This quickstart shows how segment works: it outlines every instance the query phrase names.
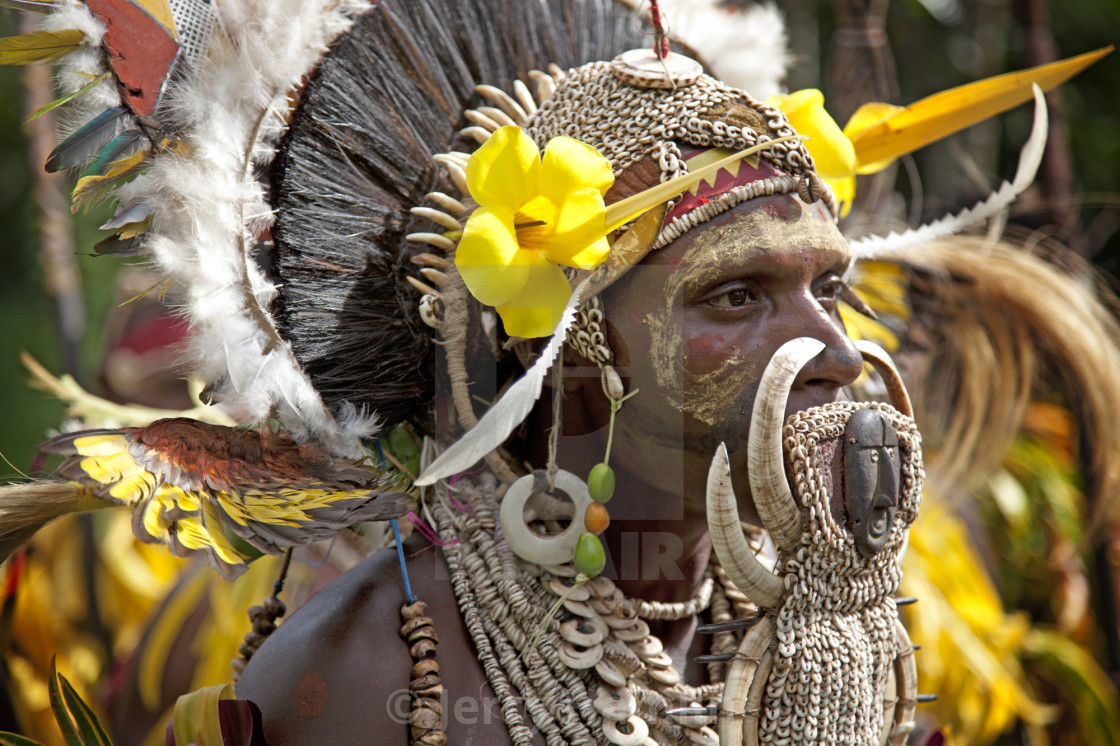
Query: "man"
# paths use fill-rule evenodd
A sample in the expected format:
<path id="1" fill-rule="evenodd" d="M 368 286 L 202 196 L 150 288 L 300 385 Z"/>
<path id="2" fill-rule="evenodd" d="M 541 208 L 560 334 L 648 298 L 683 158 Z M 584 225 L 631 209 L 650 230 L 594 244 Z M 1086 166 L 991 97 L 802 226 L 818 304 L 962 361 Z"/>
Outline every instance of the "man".
<path id="1" fill-rule="evenodd" d="M 836 312 L 852 254 L 833 224 L 837 211 L 805 148 L 779 112 L 700 75 L 695 64 L 664 52 L 643 65 L 628 57 L 538 76 L 539 94 L 480 92 L 492 105 L 469 113 L 469 137 L 486 142 L 505 127 L 533 134 L 532 154 L 566 134 L 588 144 L 613 178 L 595 187 L 612 206 L 747 148 L 761 148 L 654 202 L 670 201 L 662 223 L 620 222 L 607 266 L 614 275 L 569 331 L 565 318 L 549 351 L 567 334 L 575 343 L 528 422 L 503 448 L 485 448 L 485 469 L 460 463 L 435 490 L 423 491 L 418 514 L 437 533 L 408 543 L 403 577 L 391 552 L 376 555 L 320 594 L 267 641 L 245 671 L 237 695 L 260 703 L 273 742 L 575 742 L 650 743 L 653 738 L 714 744 L 716 719 L 752 721 L 765 738 L 827 742 L 857 731 L 859 744 L 906 736 L 907 717 L 882 717 L 894 704 L 887 686 L 904 687 L 909 642 L 880 623 L 877 649 L 857 630 L 830 649 L 850 655 L 806 671 L 832 688 L 781 692 L 789 671 L 767 678 L 764 670 L 805 652 L 781 635 L 813 626 L 732 575 L 725 553 L 715 561 L 708 529 L 713 457 L 724 443 L 742 518 L 766 518 L 751 489 L 746 439 L 763 371 L 787 341 L 806 338 L 822 347 L 793 378 L 787 414 L 836 403 L 862 368 Z M 503 385 L 515 353 L 526 366 L 532 342 L 498 339 L 502 302 L 483 299 L 467 270 L 400 237 L 465 256 L 477 214 L 467 216 L 473 167 L 463 152 L 440 156 L 451 178 L 433 176 L 430 155 L 462 145 L 460 106 L 478 82 L 507 80 L 567 41 L 576 65 L 590 55 L 611 59 L 608 3 L 587 1 L 574 21 L 565 4 L 511 4 L 509 27 L 529 30 L 532 63 L 521 38 L 501 39 L 471 5 L 380 3 L 354 23 L 308 84 L 272 177 L 275 253 L 245 265 L 244 220 L 259 213 L 254 183 L 224 211 L 230 230 L 214 241 L 197 230 L 218 225 L 203 198 L 181 222 L 154 221 L 152 245 L 169 272 L 191 287 L 198 351 L 212 350 L 205 371 L 256 416 L 273 415 L 310 442 L 292 450 L 286 437 L 268 441 L 285 451 L 327 460 L 363 451 L 371 415 L 426 426 L 433 368 L 437 422 L 456 414 L 468 441 L 486 434 L 476 415 L 502 407 L 476 373 Z M 270 549 L 302 543 L 355 517 L 346 503 L 292 526 L 281 512 L 262 511 L 263 526 L 248 531 L 235 514 L 188 516 L 189 497 L 164 507 L 145 493 L 150 526 L 190 538 L 172 549 L 219 553 L 230 575 L 243 568 L 243 547 L 227 545 L 226 529 L 249 534 Z M 136 183 L 161 198 L 155 213 L 176 214 L 186 196 L 168 170 L 214 155 L 209 149 L 164 149 Z M 783 562 L 777 596 L 837 591 L 834 575 L 794 579 L 793 564 L 807 564 L 785 536 L 776 536 Z M 195 256 L 212 245 L 235 248 L 206 269 L 241 268 L 225 285 L 227 306 L 216 304 Z M 346 5 L 313 32 L 305 48 L 315 50 L 359 9 Z M 222 174 L 243 180 L 250 171 L 238 157 L 202 165 L 208 184 Z M 507 233 L 549 232 L 548 219 L 510 213 Z M 430 334 L 421 323 L 440 328 L 448 368 L 429 365 Z M 844 516 L 843 500 L 824 506 L 800 499 L 815 521 Z M 894 575 L 873 592 L 894 625 Z M 579 536 L 565 556 L 544 558 L 535 547 Z M 162 466 L 150 458 L 134 486 L 149 493 Z M 366 500 L 369 484 L 343 494 L 332 482 L 328 500 Z M 873 453 L 894 453 L 887 427 L 879 420 Z M 260 506 L 285 495 L 288 479 L 270 480 Z M 347 55 L 368 65 L 338 88 Z M 906 528 L 887 510 L 887 527 L 896 550 Z M 264 119 L 240 118 L 255 149 Z M 749 690 L 721 700 L 724 677 Z M 203 128 L 170 120 L 168 131 L 194 135 Z M 537 525 L 558 536 L 520 543 Z M 316 481 L 301 498 L 317 506 L 322 484 Z M 705 637 L 699 624 L 738 619 Z M 519 242 L 513 256 L 547 266 Z M 460 194 L 417 196 L 454 182 Z M 228 490 L 260 489 L 259 480 L 243 479 Z M 539 317 L 562 310 L 542 296 Z M 268 70 L 223 59 L 231 71 Z M 576 513 L 557 504 L 562 491 L 576 504 Z M 213 438 L 255 441 L 240 430 Z M 819 702 L 831 719 L 819 728 L 815 720 Z M 900 692 L 898 710 L 913 704 L 913 692 Z M 595 279 L 594 262 L 573 261 Z M 845 674 L 867 689 L 844 689 Z M 221 44 L 214 56 L 247 46 Z M 408 284 L 425 292 L 418 305 Z"/>
<path id="2" fill-rule="evenodd" d="M 564 432 L 554 451 L 558 468 L 581 476 L 590 473 L 614 434 L 610 460 L 618 483 L 610 505 L 611 522 L 601 536 L 610 559 L 607 572 L 625 596 L 669 605 L 689 602 L 711 576 L 705 489 L 712 457 L 720 443 L 727 443 L 742 513 L 758 523 L 747 480 L 747 433 L 761 373 L 780 346 L 797 337 L 812 337 L 825 347 L 796 377 L 788 404 L 790 413 L 838 400 L 862 370 L 862 357 L 845 332 L 837 311 L 852 257 L 826 200 L 804 202 L 796 193 L 797 180 L 783 182 L 786 192 L 737 201 L 729 196 L 782 177 L 782 173 L 765 161 L 732 165 L 678 203 L 665 225 L 693 216 L 696 225 L 628 271 L 600 297 L 611 355 L 631 394 L 611 425 L 611 407 L 595 364 L 568 348 L 561 406 Z M 315 596 L 256 652 L 238 684 L 238 696 L 257 702 L 263 709 L 270 743 L 352 740 L 356 734 L 377 733 L 381 743 L 407 742 L 410 705 L 408 645 L 398 639 L 397 609 L 407 601 L 393 551 L 382 551 Z M 415 540 L 405 547 L 412 590 L 425 601 L 440 639 L 437 657 L 442 684 L 441 723 L 449 743 L 499 743 L 508 738 L 506 716 L 458 606 L 440 550 Z M 696 657 L 709 653 L 709 638 L 695 632 L 709 612 L 703 607 L 678 619 L 649 619 L 648 631 L 689 686 L 717 684 Z M 531 418 L 517 470 L 548 467 L 552 388 Z M 607 196 L 610 202 L 658 182 L 657 160 L 645 156 L 632 163 Z M 740 116 L 763 122 L 755 104 L 733 92 Z M 586 87 L 620 85 L 608 68 L 586 73 L 594 82 Z M 565 96 L 580 97 L 580 83 L 559 84 L 553 111 L 560 110 Z M 628 86 L 650 97 L 688 102 L 687 95 Z M 563 115 L 541 114 L 529 127 L 559 128 Z M 698 222 L 696 209 L 721 204 L 724 211 Z M 681 141 L 690 160 L 708 151 Z"/>

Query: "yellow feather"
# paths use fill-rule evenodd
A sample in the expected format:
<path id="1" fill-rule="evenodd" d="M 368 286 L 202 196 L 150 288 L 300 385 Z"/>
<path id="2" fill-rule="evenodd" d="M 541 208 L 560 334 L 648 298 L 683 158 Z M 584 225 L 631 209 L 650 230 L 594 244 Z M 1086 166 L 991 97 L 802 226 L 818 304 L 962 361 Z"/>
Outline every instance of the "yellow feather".
<path id="1" fill-rule="evenodd" d="M 102 485 L 109 485 L 134 475 L 142 470 L 127 452 L 119 452 L 104 456 L 92 456 L 83 458 L 80 464 L 81 469 L 91 478 Z"/>
<path id="2" fill-rule="evenodd" d="M 716 176 L 721 169 L 729 169 L 740 160 L 765 150 L 774 144 L 799 139 L 797 136 L 776 138 L 737 152 L 725 158 L 650 188 L 607 206 L 605 216 L 606 234 L 610 233 L 661 203 L 680 194 L 704 179 Z"/>
<path id="3" fill-rule="evenodd" d="M 213 495 L 219 506 L 236 522 L 242 526 L 247 526 L 252 517 L 236 494 L 224 491 L 214 491 Z"/>
<path id="4" fill-rule="evenodd" d="M 1100 50 L 1022 71 L 997 76 L 937 93 L 908 106 L 860 132 L 849 135 L 859 163 L 868 164 L 891 159 L 915 150 L 1032 99 L 1034 83 L 1045 91 L 1060 84 L 1112 51 L 1112 46 Z"/>
<path id="5" fill-rule="evenodd" d="M 195 550 L 204 549 L 210 545 L 209 537 L 199 517 L 190 516 L 177 520 L 175 524 L 176 534 L 181 544 L 188 549 Z"/>
<path id="6" fill-rule="evenodd" d="M 22 35 L 0 39 L 0 64 L 20 65 L 49 60 L 57 59 L 78 49 L 85 40 L 85 33 L 76 29 L 67 29 L 59 31 L 42 30 Z"/>
<path id="7" fill-rule="evenodd" d="M 72 442 L 78 454 L 84 456 L 107 456 L 122 452 L 128 452 L 129 442 L 122 434 L 100 434 L 77 437 Z"/>
<path id="8" fill-rule="evenodd" d="M 145 530 L 152 538 L 165 543 L 169 537 L 169 529 L 171 522 L 166 518 L 163 502 L 155 497 L 146 501 L 138 509 L 142 511 L 141 522 Z"/>
<path id="9" fill-rule="evenodd" d="M 130 477 L 119 482 L 109 490 L 110 497 L 132 505 L 151 496 L 156 486 L 156 476 L 150 472 L 142 469 Z"/>
<path id="10" fill-rule="evenodd" d="M 109 192 L 114 188 L 138 175 L 152 155 L 151 151 L 142 149 L 127 157 L 114 162 L 104 174 L 87 176 L 79 179 L 72 193 L 72 203 L 71 212 L 76 213 L 83 208 L 89 209 L 102 201 L 109 196 Z"/>
<path id="11" fill-rule="evenodd" d="M 273 494 L 248 492 L 242 498 L 245 510 L 249 520 L 265 524 L 280 525 L 292 527 L 298 527 L 309 519 L 300 507 L 291 501 Z"/>
<path id="12" fill-rule="evenodd" d="M 172 500 L 177 507 L 185 512 L 192 513 L 199 511 L 205 499 L 197 492 L 184 490 L 176 486 L 172 486 L 167 493 L 167 497 Z"/>
<path id="13" fill-rule="evenodd" d="M 210 545 L 221 560 L 229 565 L 242 565 L 245 561 L 245 557 L 235 550 L 226 535 L 215 505 L 207 500 L 203 505 L 203 516 L 206 535 L 208 536 Z"/>

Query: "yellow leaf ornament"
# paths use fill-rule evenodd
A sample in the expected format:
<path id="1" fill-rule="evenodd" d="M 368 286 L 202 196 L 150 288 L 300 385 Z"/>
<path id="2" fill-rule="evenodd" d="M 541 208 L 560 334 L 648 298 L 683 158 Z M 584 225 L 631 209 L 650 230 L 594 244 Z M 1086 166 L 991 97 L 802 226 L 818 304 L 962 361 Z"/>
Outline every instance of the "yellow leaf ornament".
<path id="1" fill-rule="evenodd" d="M 550 336 L 570 296 L 570 286 L 559 264 L 588 270 L 603 262 L 609 251 L 604 194 L 615 182 L 609 161 L 592 147 L 566 136 L 550 139 L 542 157 L 532 139 L 517 126 L 500 127 L 471 158 L 466 169 L 468 190 L 480 207 L 469 217 L 456 253 L 456 264 L 469 291 L 484 304 L 495 306 L 509 334 L 524 337 Z"/>
<path id="2" fill-rule="evenodd" d="M 934 94 L 906 107 L 876 102 L 866 103 L 854 113 L 842 131 L 824 108 L 823 94 L 819 90 L 809 89 L 768 97 L 767 103 L 783 110 L 795 130 L 805 136 L 818 173 L 832 188 L 838 201 L 843 204 L 842 215 L 846 215 L 854 199 L 856 174 L 872 174 L 885 168 L 898 158 L 1029 100 L 1032 96 L 1032 86 L 1038 84 L 1044 92 L 1063 82 L 1110 52 L 1112 46 L 1100 50 L 1022 71 L 996 76 Z"/>

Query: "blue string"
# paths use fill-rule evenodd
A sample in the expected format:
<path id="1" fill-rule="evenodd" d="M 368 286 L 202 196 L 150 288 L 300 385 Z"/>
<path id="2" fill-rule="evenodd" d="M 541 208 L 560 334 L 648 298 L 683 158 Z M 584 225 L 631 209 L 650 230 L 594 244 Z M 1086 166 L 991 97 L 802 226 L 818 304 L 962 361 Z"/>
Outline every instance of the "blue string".
<path id="1" fill-rule="evenodd" d="M 373 442 L 373 444 L 378 460 L 378 464 L 383 468 L 387 465 L 387 461 L 384 455 L 380 441 L 380 439 L 378 439 Z"/>
<path id="2" fill-rule="evenodd" d="M 407 604 L 414 604 L 418 599 L 412 592 L 405 560 L 401 536 L 397 519 L 392 519 L 391 524 L 396 544 L 399 561 L 402 573 Z"/>

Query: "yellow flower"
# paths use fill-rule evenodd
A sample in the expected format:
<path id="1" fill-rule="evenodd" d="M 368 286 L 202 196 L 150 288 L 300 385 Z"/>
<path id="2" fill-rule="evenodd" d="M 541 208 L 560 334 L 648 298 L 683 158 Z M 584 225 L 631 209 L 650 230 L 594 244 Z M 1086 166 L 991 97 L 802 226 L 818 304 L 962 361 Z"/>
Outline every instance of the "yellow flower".
<path id="1" fill-rule="evenodd" d="M 572 292 L 560 265 L 589 270 L 603 261 L 609 252 L 604 195 L 614 182 L 611 163 L 592 147 L 566 136 L 550 139 L 542 158 L 533 140 L 517 126 L 500 127 L 471 158 L 466 169 L 468 190 L 480 207 L 469 217 L 456 253 L 456 264 L 470 292 L 482 302 L 496 308 L 509 334 L 524 337 L 550 336 Z"/>

